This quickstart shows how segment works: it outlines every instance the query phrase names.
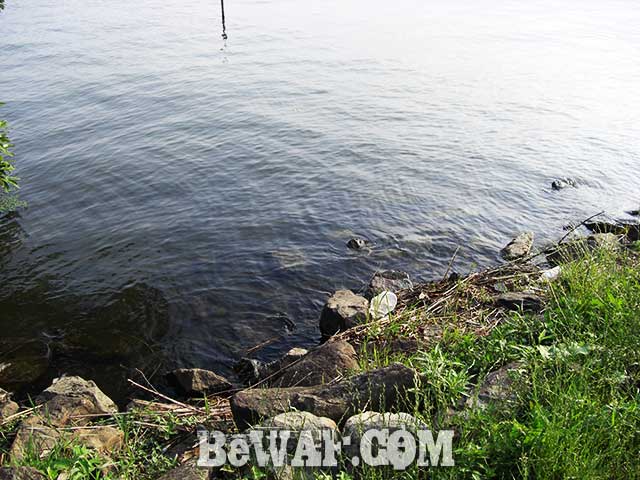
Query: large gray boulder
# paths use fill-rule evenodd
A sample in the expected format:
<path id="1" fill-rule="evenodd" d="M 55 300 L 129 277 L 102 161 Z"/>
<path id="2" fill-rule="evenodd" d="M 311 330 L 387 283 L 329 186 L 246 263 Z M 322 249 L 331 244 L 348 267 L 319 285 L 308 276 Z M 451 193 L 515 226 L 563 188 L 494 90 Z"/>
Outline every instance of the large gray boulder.
<path id="1" fill-rule="evenodd" d="M 365 298 L 355 294 L 349 290 L 339 290 L 329 298 L 321 314 L 320 323 L 320 330 L 325 339 L 337 333 L 348 329 L 367 321 L 368 315 L 369 301 Z"/>
<path id="2" fill-rule="evenodd" d="M 370 282 L 365 296 L 370 300 L 377 295 L 385 291 L 389 291 L 396 293 L 402 290 L 413 288 L 413 284 L 410 279 L 409 274 L 405 272 L 393 270 L 385 270 L 387 271 L 376 272 L 373 276 Z"/>
<path id="3" fill-rule="evenodd" d="M 501 252 L 501 254 L 506 261 L 514 261 L 526 257 L 531 251 L 534 241 L 534 232 L 524 232 L 515 237 L 509 244 L 505 246 Z"/>
<path id="4" fill-rule="evenodd" d="M 365 408 L 370 408 L 379 411 L 386 411 L 400 404 L 409 397 L 410 391 L 414 388 L 417 375 L 415 371 L 401 364 L 393 364 L 387 367 L 367 372 L 330 384 L 305 387 L 250 389 L 239 392 L 231 398 L 231 409 L 237 426 L 241 430 L 257 424 L 264 419 L 292 410 L 305 411 L 320 417 L 327 417 L 339 423 Z"/>
<path id="5" fill-rule="evenodd" d="M 169 376 L 181 389 L 186 394 L 200 396 L 208 394 L 215 394 L 229 391 L 233 389 L 233 384 L 225 378 L 211 371 L 197 368 L 188 369 L 184 368 L 172 371 Z"/>
<path id="6" fill-rule="evenodd" d="M 360 370 L 355 350 L 349 343 L 343 340 L 329 341 L 304 355 L 297 360 L 284 367 L 269 380 L 268 385 L 282 387 L 309 386 L 327 383 L 347 374 Z"/>

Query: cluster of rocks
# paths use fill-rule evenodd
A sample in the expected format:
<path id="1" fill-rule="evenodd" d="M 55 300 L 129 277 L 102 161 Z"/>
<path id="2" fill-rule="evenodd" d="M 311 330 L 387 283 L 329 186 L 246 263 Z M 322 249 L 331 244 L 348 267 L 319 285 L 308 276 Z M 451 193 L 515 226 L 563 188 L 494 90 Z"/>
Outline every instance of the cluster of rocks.
<path id="1" fill-rule="evenodd" d="M 6 392 L 0 393 L 0 422 L 6 422 L 15 419 L 20 421 L 8 455 L 13 463 L 17 463 L 30 453 L 41 454 L 49 450 L 62 441 L 73 441 L 98 451 L 105 456 L 122 447 L 124 439 L 123 432 L 115 427 L 88 424 L 99 418 L 116 414 L 118 409 L 114 402 L 99 389 L 94 382 L 74 376 L 58 378 L 54 383 L 35 398 L 35 407 L 20 414 L 18 405 L 11 400 Z M 45 478 L 41 473 L 27 467 L 13 468 L 6 467 L 0 473 L 0 479 L 34 479 Z"/>

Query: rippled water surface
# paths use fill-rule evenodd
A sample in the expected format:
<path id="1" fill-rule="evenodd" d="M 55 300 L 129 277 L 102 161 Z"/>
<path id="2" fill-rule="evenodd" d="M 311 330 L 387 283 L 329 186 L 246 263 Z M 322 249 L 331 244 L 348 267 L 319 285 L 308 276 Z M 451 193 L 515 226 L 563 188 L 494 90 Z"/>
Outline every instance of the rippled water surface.
<path id="1" fill-rule="evenodd" d="M 317 316 L 327 293 L 344 286 L 358 291 L 377 268 L 400 268 L 425 281 L 442 275 L 458 245 L 457 270 L 495 263 L 500 246 L 521 229 L 534 229 L 540 241 L 559 235 L 563 223 L 607 209 L 615 214 L 640 202 L 640 11 L 636 1 L 395 0 L 302 1 L 284 0 L 226 0 L 228 41 L 222 41 L 218 1 L 10 0 L 0 19 L 0 100 L 6 102 L 1 115 L 10 121 L 24 197 L 31 204 L 19 217 L 0 220 L 0 327 L 5 345 L 21 345 L 31 356 L 46 356 L 50 374 L 88 370 L 112 390 L 133 365 L 152 372 L 176 365 L 207 367 L 223 373 L 251 346 L 275 338 L 258 356 L 269 359 L 293 345 L 311 345 L 318 341 Z M 365 236 L 375 243 L 371 252 L 352 252 L 344 244 L 353 235 Z M 552 193 L 549 182 L 565 175 L 576 179 L 580 187 Z"/>

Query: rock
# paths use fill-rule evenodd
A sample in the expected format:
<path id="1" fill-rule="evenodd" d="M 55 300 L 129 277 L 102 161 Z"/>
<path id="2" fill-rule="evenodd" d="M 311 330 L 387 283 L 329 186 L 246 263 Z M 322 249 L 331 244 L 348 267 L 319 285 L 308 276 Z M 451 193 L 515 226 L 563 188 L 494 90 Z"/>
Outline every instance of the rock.
<path id="1" fill-rule="evenodd" d="M 249 386 L 271 378 L 290 365 L 298 361 L 309 352 L 305 348 L 294 347 L 279 359 L 269 363 L 260 362 L 259 360 L 244 358 L 237 362 L 233 368 L 242 383 Z"/>
<path id="2" fill-rule="evenodd" d="M 158 480 L 205 480 L 210 477 L 210 473 L 208 469 L 198 467 L 195 459 L 187 462 L 173 469 L 161 476 Z"/>
<path id="3" fill-rule="evenodd" d="M 49 347 L 43 342 L 36 340 L 32 340 L 17 338 L 9 338 L 5 337 L 0 340 L 0 387 L 10 390 L 14 390 L 34 383 L 44 375 L 49 367 L 50 353 Z"/>
<path id="4" fill-rule="evenodd" d="M 634 242 L 640 240 L 640 223 L 636 222 L 622 220 L 618 220 L 614 223 L 601 221 L 589 222 L 585 223 L 586 228 L 595 233 L 606 234 L 612 234 L 626 237 L 627 241 Z"/>
<path id="5" fill-rule="evenodd" d="M 413 288 L 413 284 L 410 279 L 409 274 L 405 272 L 393 270 L 386 270 L 388 271 L 376 272 L 371 280 L 365 295 L 368 300 L 385 291 L 389 291 L 396 293 L 401 290 Z"/>
<path id="6" fill-rule="evenodd" d="M 561 178 L 553 181 L 551 185 L 553 190 L 559 191 L 570 187 L 577 188 L 577 182 L 574 180 L 570 178 Z"/>
<path id="7" fill-rule="evenodd" d="M 247 386 L 256 384 L 267 375 L 265 375 L 266 364 L 256 359 L 252 359 L 244 357 L 239 360 L 232 368 L 242 383 Z"/>
<path id="8" fill-rule="evenodd" d="M 535 312 L 541 312 L 544 307 L 544 302 L 542 298 L 536 294 L 525 292 L 509 292 L 498 295 L 496 298 L 497 305 L 508 310 L 513 310 Z"/>
<path id="9" fill-rule="evenodd" d="M 227 379 L 211 371 L 197 368 L 188 369 L 185 368 L 172 371 L 168 376 L 172 380 L 180 387 L 185 394 L 200 396 L 208 394 L 214 394 L 232 390 L 234 386 Z"/>
<path id="10" fill-rule="evenodd" d="M 348 329 L 359 324 L 366 322 L 367 318 L 369 303 L 367 299 L 348 290 L 340 290 L 329 298 L 321 314 L 320 323 L 320 330 L 325 339 L 337 333 Z"/>
<path id="11" fill-rule="evenodd" d="M 348 342 L 341 340 L 336 341 L 329 341 L 300 358 L 297 362 L 284 367 L 281 373 L 275 375 L 273 379 L 268 382 L 270 386 L 286 387 L 319 385 L 333 380 L 349 373 L 360 370 L 356 352 Z"/>
<path id="12" fill-rule="evenodd" d="M 467 399 L 466 406 L 470 408 L 483 408 L 492 403 L 498 403 L 511 402 L 515 400 L 513 388 L 515 382 L 521 372 L 522 365 L 518 363 L 511 363 L 488 374 L 479 389 L 477 396 L 472 396 Z"/>
<path id="13" fill-rule="evenodd" d="M 17 432 L 10 451 L 11 458 L 15 461 L 23 458 L 26 453 L 35 451 L 41 453 L 52 449 L 57 444 L 62 441 L 68 442 L 73 441 L 100 452 L 104 454 L 108 454 L 122 447 L 124 440 L 124 434 L 121 430 L 107 426 L 96 426 L 89 428 L 81 428 L 69 431 L 35 422 L 23 422 Z"/>
<path id="14" fill-rule="evenodd" d="M 360 453 L 364 432 L 374 429 L 380 430 L 387 429 L 391 433 L 396 431 L 403 430 L 410 432 L 416 435 L 417 431 L 427 429 L 427 425 L 414 417 L 406 413 L 381 413 L 368 411 L 350 417 L 346 422 L 342 430 L 344 438 L 351 438 L 351 444 L 345 447 L 346 458 L 352 458 Z"/>
<path id="15" fill-rule="evenodd" d="M 329 418 L 319 417 L 307 412 L 299 412 L 295 411 L 280 414 L 267 420 L 253 431 L 264 430 L 264 443 L 263 448 L 268 452 L 269 446 L 268 435 L 272 430 L 284 430 L 290 432 L 290 436 L 287 442 L 287 452 L 289 459 L 289 463 L 294 456 L 300 439 L 304 436 L 311 439 L 321 452 L 325 451 L 324 445 L 325 432 L 330 431 L 335 441 L 339 440 L 339 431 L 335 422 Z M 307 478 L 312 479 L 317 478 L 314 474 L 319 470 L 308 468 L 287 468 L 275 467 L 271 463 L 267 468 L 278 479 L 288 478 L 293 479 Z"/>
<path id="16" fill-rule="evenodd" d="M 318 417 L 308 412 L 303 412 L 295 411 L 293 412 L 288 412 L 277 415 L 263 422 L 262 427 L 266 429 L 275 429 L 297 431 L 307 430 L 319 432 L 323 429 L 329 429 L 337 431 L 338 427 L 334 421 L 325 417 Z"/>
<path id="17" fill-rule="evenodd" d="M 640 209 L 635 209 L 637 210 L 632 210 L 625 212 L 629 215 L 634 216 L 640 216 Z"/>
<path id="18" fill-rule="evenodd" d="M 47 480 L 48 477 L 32 467 L 21 466 L 19 467 L 0 467 L 0 480 Z"/>
<path id="19" fill-rule="evenodd" d="M 524 232 L 519 235 L 510 242 L 501 252 L 504 259 L 508 261 L 512 261 L 526 257 L 530 253 L 533 246 L 534 238 L 534 232 Z"/>
<path id="20" fill-rule="evenodd" d="M 41 393 L 36 399 L 36 404 L 42 404 L 41 410 L 47 412 L 47 420 L 51 425 L 60 426 L 65 426 L 73 419 L 74 425 L 85 425 L 92 419 L 81 416 L 107 416 L 117 413 L 118 409 L 114 402 L 101 391 L 93 381 L 88 381 L 76 376 L 68 376 L 55 380 L 53 384 Z"/>
<path id="21" fill-rule="evenodd" d="M 542 271 L 541 274 L 541 278 L 547 281 L 552 282 L 558 279 L 562 271 L 561 267 L 560 266 L 556 266 L 556 267 Z"/>
<path id="22" fill-rule="evenodd" d="M 387 367 L 363 373 L 332 384 L 307 387 L 274 388 L 245 390 L 236 394 L 231 400 L 231 408 L 237 427 L 242 430 L 258 423 L 263 419 L 275 416 L 293 409 L 312 413 L 317 416 L 330 418 L 338 423 L 366 407 L 381 411 L 386 411 L 396 406 L 409 396 L 409 391 L 415 387 L 416 371 L 400 364 L 393 364 Z"/>
<path id="23" fill-rule="evenodd" d="M 350 239 L 347 243 L 347 247 L 354 250 L 359 250 L 363 249 L 369 245 L 369 242 L 365 239 L 359 237 L 355 237 Z"/>
<path id="24" fill-rule="evenodd" d="M 613 249 L 619 248 L 620 245 L 618 236 L 612 233 L 600 233 L 591 235 L 585 238 L 579 238 L 557 245 L 546 251 L 546 256 L 547 260 L 550 264 L 555 266 L 569 263 L 584 257 L 590 252 L 596 249 L 602 248 Z"/>
<path id="25" fill-rule="evenodd" d="M 13 402 L 10 397 L 10 394 L 4 390 L 0 388 L 0 423 L 4 421 L 7 418 L 15 414 L 19 411 L 19 407 L 17 403 Z"/>

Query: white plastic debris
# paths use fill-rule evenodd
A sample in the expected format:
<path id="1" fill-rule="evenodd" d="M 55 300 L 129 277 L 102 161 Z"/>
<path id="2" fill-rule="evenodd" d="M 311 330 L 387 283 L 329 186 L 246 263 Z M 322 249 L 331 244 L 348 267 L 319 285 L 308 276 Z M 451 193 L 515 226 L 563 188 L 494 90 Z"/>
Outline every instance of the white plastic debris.
<path id="1" fill-rule="evenodd" d="M 373 319 L 379 319 L 391 314 L 396 307 L 398 300 L 396 295 L 390 291 L 384 291 L 372 299 L 370 304 L 369 313 Z"/>
<path id="2" fill-rule="evenodd" d="M 547 280 L 551 282 L 552 281 L 556 280 L 559 276 L 561 272 L 561 268 L 560 266 L 556 266 L 556 267 L 546 270 L 542 272 L 542 278 Z"/>

